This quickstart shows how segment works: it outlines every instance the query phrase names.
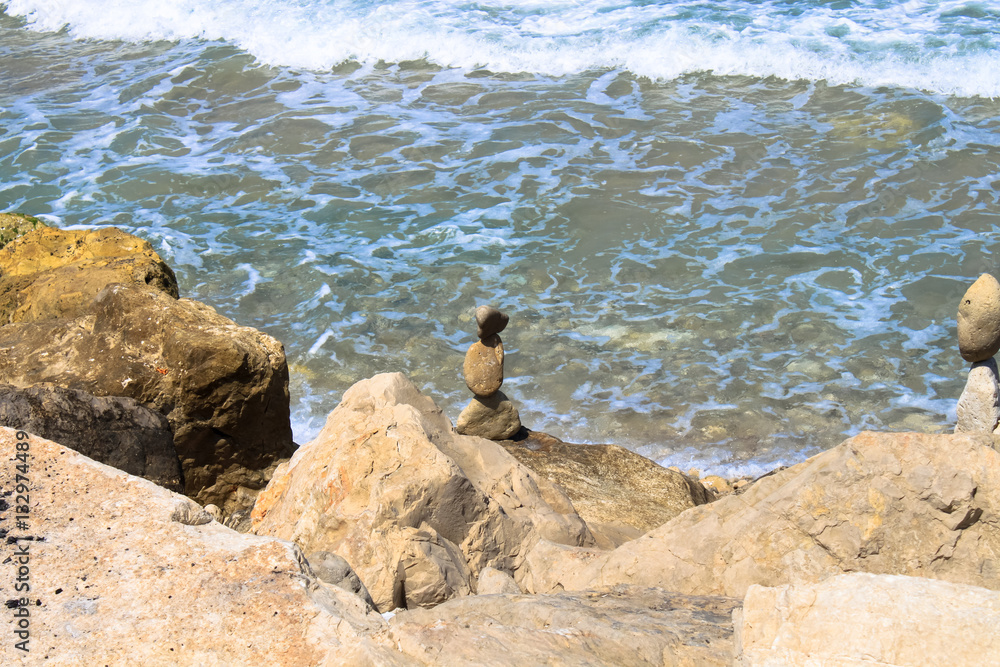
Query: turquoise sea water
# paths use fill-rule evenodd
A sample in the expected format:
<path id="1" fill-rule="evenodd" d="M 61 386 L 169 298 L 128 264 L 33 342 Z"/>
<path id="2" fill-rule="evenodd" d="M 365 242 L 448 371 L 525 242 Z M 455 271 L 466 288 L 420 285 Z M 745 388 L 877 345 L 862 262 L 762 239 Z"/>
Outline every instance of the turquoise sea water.
<path id="1" fill-rule="evenodd" d="M 963 290 L 983 271 L 1000 272 L 1000 177 L 1000 11 L 990 2 L 678 2 L 591 0 L 492 4 L 428 0 L 374 3 L 318 0 L 238 1 L 0 0 L 0 210 L 22 210 L 67 226 L 118 225 L 149 240 L 178 273 L 183 295 L 203 300 L 239 322 L 263 329 L 284 342 L 291 367 L 296 440 L 308 440 L 351 383 L 380 371 L 404 370 L 455 419 L 469 395 L 461 378 L 462 357 L 474 337 L 473 309 L 486 302 L 509 311 L 505 391 L 518 403 L 525 425 L 577 442 L 617 442 L 665 463 L 740 474 L 800 460 L 863 428 L 933 431 L 949 429 L 966 371 L 955 345 L 955 310 Z"/>

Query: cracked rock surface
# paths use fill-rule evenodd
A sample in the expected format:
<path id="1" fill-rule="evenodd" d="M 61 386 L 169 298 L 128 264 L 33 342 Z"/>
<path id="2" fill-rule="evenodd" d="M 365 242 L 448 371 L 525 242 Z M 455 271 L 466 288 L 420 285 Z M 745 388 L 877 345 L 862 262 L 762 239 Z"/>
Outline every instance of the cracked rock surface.
<path id="1" fill-rule="evenodd" d="M 766 586 L 820 581 L 832 575 L 853 572 L 918 576 L 1000 590 L 1000 456 L 993 436 L 864 432 L 809 460 L 757 481 L 746 493 L 690 509 L 659 528 L 607 554 L 579 551 L 582 564 L 550 577 L 543 590 L 577 590 L 613 583 L 652 585 L 689 594 L 743 597 L 751 583 Z"/>

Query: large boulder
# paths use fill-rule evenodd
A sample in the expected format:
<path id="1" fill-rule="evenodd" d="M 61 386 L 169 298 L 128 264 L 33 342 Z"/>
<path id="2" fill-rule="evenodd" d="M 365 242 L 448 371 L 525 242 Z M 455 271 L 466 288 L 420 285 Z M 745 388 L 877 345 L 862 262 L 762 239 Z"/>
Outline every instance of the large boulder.
<path id="1" fill-rule="evenodd" d="M 122 397 L 97 397 L 82 391 L 53 386 L 37 386 L 21 389 L 8 385 L 0 385 L 0 426 L 20 429 L 60 443 L 93 459 L 128 473 L 142 477 L 168 489 L 180 492 L 184 489 L 182 472 L 173 441 L 173 434 L 167 419 L 159 413 L 143 406 L 133 399 Z"/>
<path id="2" fill-rule="evenodd" d="M 0 381 L 22 387 L 46 382 L 100 396 L 127 396 L 165 415 L 173 428 L 175 446 L 185 477 L 185 493 L 203 504 L 213 503 L 228 513 L 251 504 L 256 492 L 265 485 L 275 465 L 293 451 L 289 414 L 288 373 L 283 348 L 277 340 L 253 328 L 239 326 L 198 301 L 180 299 L 147 285 L 113 284 L 103 288 L 80 317 L 15 323 L 0 327 Z"/>
<path id="3" fill-rule="evenodd" d="M 438 607 L 400 612 L 388 622 L 353 593 L 322 581 L 350 575 L 346 562 L 317 553 L 309 563 L 294 544 L 278 539 L 236 533 L 214 521 L 207 512 L 188 499 L 33 435 L 0 427 L 0 450 L 11 454 L 0 470 L 0 544 L 0 582 L 26 581 L 31 590 L 7 591 L 8 640 L 0 643 L 0 664 L 23 666 L 39 664 L 68 665 L 248 665 L 411 665 L 520 664 L 725 665 L 731 658 L 733 644 L 731 614 L 740 601 L 723 598 L 699 598 L 628 586 L 548 596 L 501 595 L 461 597 Z M 17 475 L 31 479 L 28 508 L 16 506 Z"/>
<path id="4" fill-rule="evenodd" d="M 585 546 L 594 544 L 592 535 L 562 491 L 519 463 L 499 445 L 481 438 L 458 435 L 440 409 L 400 373 L 380 375 L 352 386 L 328 418 L 323 431 L 311 442 L 300 447 L 287 465 L 281 465 L 253 508 L 253 532 L 295 541 L 305 552 L 328 551 L 341 555 L 354 567 L 381 612 L 400 607 L 431 606 L 452 597 L 473 592 L 477 575 L 486 565 L 510 573 L 518 580 L 524 577 L 524 554 L 539 541 Z"/>
<path id="5" fill-rule="evenodd" d="M 94 230 L 66 230 L 41 226 L 4 245 L 0 252 L 0 324 L 12 322 L 27 322 L 56 318 L 74 318 L 84 313 L 95 296 L 108 284 L 119 283 L 147 285 L 175 298 L 179 296 L 177 282 L 173 272 L 146 241 L 113 227 Z"/>
<path id="6" fill-rule="evenodd" d="M 856 573 L 836 576 L 819 583 L 789 584 L 772 588 L 750 586 L 742 607 L 733 611 L 736 634 L 736 667 L 835 665 L 839 667 L 881 665 L 905 667 L 940 665 L 975 667 L 1000 664 L 1000 593 L 987 589 L 915 577 Z"/>
<path id="7" fill-rule="evenodd" d="M 539 596 L 509 595 L 476 596 L 451 600 L 435 608 L 401 612 L 391 619 L 388 640 L 397 646 L 403 655 L 421 665 L 447 666 L 488 665 L 496 667 L 534 665 L 592 666 L 597 665 L 643 666 L 730 667 L 733 656 L 733 629 L 731 616 L 740 601 L 721 597 L 683 596 L 658 589 L 620 586 L 600 590 Z"/>
<path id="8" fill-rule="evenodd" d="M 583 445 L 567 443 L 547 434 L 531 431 L 524 440 L 500 442 L 505 449 L 527 467 L 556 484 L 566 492 L 580 516 L 585 520 L 601 547 L 613 548 L 660 526 L 689 508 L 712 501 L 716 497 L 700 483 L 680 473 L 667 469 L 640 455 L 615 445 Z"/>
<path id="9" fill-rule="evenodd" d="M 0 664 L 7 665 L 290 665 L 406 665 L 393 648 L 381 648 L 370 639 L 387 630 L 385 621 L 354 594 L 318 581 L 294 544 L 270 538 L 238 534 L 214 521 L 188 499 L 36 436 L 18 437 L 12 429 L 1 428 L 0 451 L 8 453 L 0 470 L 0 488 L 8 490 L 0 500 L 0 528 L 7 539 L 0 540 L 0 578 L 5 588 L 5 639 L 0 644 Z M 30 499 L 25 527 L 14 522 L 15 476 L 24 472 L 30 480 Z M 25 470 L 15 468 L 14 453 L 25 453 Z M 31 588 L 14 592 L 18 577 Z M 25 636 L 15 635 L 23 618 Z M 26 653 L 16 645 L 25 640 Z"/>
<path id="10" fill-rule="evenodd" d="M 991 435 L 942 435 L 864 432 L 800 464 L 759 480 L 743 494 L 728 497 L 688 510 L 666 524 L 609 553 L 581 552 L 574 567 L 562 568 L 559 578 L 546 580 L 547 588 L 583 589 L 619 583 L 661 587 L 678 592 L 742 597 L 752 584 L 769 586 L 818 581 L 833 575 L 854 571 L 919 576 L 1000 590 L 1000 454 Z"/>

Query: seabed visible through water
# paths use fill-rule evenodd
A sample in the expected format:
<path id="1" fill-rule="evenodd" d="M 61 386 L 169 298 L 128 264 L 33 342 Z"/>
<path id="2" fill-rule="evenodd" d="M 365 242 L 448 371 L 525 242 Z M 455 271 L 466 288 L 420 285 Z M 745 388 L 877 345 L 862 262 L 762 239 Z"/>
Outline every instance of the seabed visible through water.
<path id="1" fill-rule="evenodd" d="M 267 64 L 232 43 L 187 38 L 136 43 L 28 30 L 24 20 L 0 13 L 0 209 L 36 214 L 63 226 L 118 226 L 149 240 L 178 274 L 183 295 L 203 300 L 238 322 L 263 329 L 286 344 L 296 435 L 301 443 L 317 432 L 347 386 L 381 371 L 404 371 L 455 420 L 468 397 L 460 372 L 465 348 L 475 340 L 474 307 L 490 303 L 510 313 L 504 391 L 520 406 L 523 424 L 574 442 L 615 442 L 667 463 L 738 475 L 797 461 L 863 429 L 936 431 L 949 430 L 967 370 L 955 344 L 955 313 L 960 295 L 981 272 L 998 270 L 1000 104 L 986 95 L 923 91 L 909 85 L 835 85 L 825 80 L 690 72 L 659 79 L 608 67 L 557 74 L 494 71 L 418 60 L 349 62 L 323 69 Z"/>

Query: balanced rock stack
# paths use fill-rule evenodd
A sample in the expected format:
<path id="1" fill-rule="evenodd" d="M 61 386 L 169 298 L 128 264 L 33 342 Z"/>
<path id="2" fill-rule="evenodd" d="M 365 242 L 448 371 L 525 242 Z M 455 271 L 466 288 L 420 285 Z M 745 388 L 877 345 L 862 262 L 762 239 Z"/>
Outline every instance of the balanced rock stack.
<path id="1" fill-rule="evenodd" d="M 973 362 L 967 383 L 958 403 L 955 433 L 997 433 L 1000 420 L 1000 381 L 997 364 L 993 357 L 1000 349 L 1000 284 L 991 274 L 983 274 L 968 290 L 963 297 L 958 310 L 957 325 L 960 352 L 965 361 Z"/>
<path id="2" fill-rule="evenodd" d="M 466 354 L 463 368 L 466 384 L 475 396 L 459 416 L 456 427 L 460 434 L 477 436 L 493 440 L 511 439 L 521 428 L 518 411 L 504 393 L 500 391 L 503 381 L 504 348 L 499 333 L 504 330 L 509 320 L 508 315 L 490 306 L 480 306 L 476 311 L 478 341 L 472 344 Z"/>

